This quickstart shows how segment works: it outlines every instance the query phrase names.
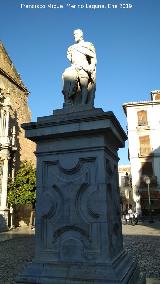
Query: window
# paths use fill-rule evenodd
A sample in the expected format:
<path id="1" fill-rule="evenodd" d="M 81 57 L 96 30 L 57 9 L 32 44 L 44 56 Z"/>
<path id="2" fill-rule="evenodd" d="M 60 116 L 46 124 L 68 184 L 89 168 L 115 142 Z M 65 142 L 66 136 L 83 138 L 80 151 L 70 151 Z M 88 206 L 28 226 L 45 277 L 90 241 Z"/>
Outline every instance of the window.
<path id="1" fill-rule="evenodd" d="M 143 156 L 148 156 L 151 152 L 150 138 L 149 135 L 145 135 L 147 136 L 143 136 L 139 137 L 140 147 L 140 155 Z"/>
<path id="2" fill-rule="evenodd" d="M 138 126 L 148 125 L 147 116 L 147 111 L 142 110 L 137 112 L 138 120 Z"/>
<path id="3" fill-rule="evenodd" d="M 157 186 L 157 178 L 154 174 L 154 171 L 152 161 L 147 161 L 142 163 L 141 164 L 141 170 L 140 185 L 143 189 L 143 187 L 146 188 L 147 186 L 146 181 L 146 177 L 149 177 L 150 179 L 150 187 L 154 187 Z"/>
<path id="4" fill-rule="evenodd" d="M 155 95 L 155 100 L 160 100 L 160 93 L 159 93 Z"/>
<path id="5" fill-rule="evenodd" d="M 153 171 L 152 162 L 145 162 L 140 165 L 142 166 L 141 171 L 142 175 L 145 175 L 150 177 L 153 176 Z"/>

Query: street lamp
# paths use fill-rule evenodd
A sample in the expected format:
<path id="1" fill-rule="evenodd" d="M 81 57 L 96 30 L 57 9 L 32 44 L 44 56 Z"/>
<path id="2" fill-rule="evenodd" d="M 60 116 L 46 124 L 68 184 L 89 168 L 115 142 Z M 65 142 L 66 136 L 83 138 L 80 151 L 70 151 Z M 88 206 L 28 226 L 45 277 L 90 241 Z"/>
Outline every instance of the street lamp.
<path id="1" fill-rule="evenodd" d="M 150 189 L 150 185 L 151 181 L 149 177 L 147 177 L 146 176 L 145 181 L 147 185 L 148 193 L 148 197 L 149 211 L 150 220 L 149 220 L 152 224 L 153 222 L 153 221 L 151 209 L 151 204 Z"/>

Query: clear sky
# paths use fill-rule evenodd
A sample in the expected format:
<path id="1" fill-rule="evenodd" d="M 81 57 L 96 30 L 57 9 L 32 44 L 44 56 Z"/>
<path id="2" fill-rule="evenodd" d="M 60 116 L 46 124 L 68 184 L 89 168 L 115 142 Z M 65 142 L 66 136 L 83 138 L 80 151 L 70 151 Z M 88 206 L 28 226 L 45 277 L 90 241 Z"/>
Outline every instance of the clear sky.
<path id="1" fill-rule="evenodd" d="M 105 0 L 54 0 L 0 0 L 0 37 L 9 55 L 26 86 L 31 93 L 29 99 L 29 105 L 32 112 L 32 122 L 38 117 L 52 114 L 52 109 L 61 108 L 63 103 L 62 88 L 62 81 L 61 76 L 65 68 L 70 65 L 66 55 L 67 48 L 73 43 L 73 30 L 80 27 L 84 33 L 84 39 L 93 43 L 96 49 L 97 57 L 97 86 L 95 104 L 96 107 L 101 107 L 106 111 L 113 111 L 124 129 L 126 129 L 126 119 L 122 107 L 122 103 L 133 101 L 146 100 L 150 99 L 150 90 L 160 89 L 160 24 L 159 20 L 160 16 L 160 0 L 130 0 L 126 1 L 114 0 L 109 1 Z M 127 148 L 119 151 L 120 164 L 124 164 L 128 163 Z M 104 5 L 108 8 L 93 9 L 80 7 L 85 4 L 89 5 Z M 26 5 L 45 5 L 45 8 L 26 8 Z M 63 6 L 63 8 L 47 8 L 48 4 L 56 5 L 56 7 Z M 113 8 L 112 4 L 117 6 L 117 8 Z M 73 9 L 71 5 L 77 5 Z M 121 3 L 125 4 L 122 9 Z"/>

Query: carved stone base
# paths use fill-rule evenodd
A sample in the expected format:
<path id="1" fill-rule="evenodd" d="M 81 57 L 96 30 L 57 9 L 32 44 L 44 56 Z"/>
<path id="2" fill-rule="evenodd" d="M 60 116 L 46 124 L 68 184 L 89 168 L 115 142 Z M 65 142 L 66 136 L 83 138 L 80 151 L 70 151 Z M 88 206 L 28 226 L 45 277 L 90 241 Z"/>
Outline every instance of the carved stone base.
<path id="1" fill-rule="evenodd" d="M 102 109 L 88 109 L 84 108 L 77 112 L 71 109 L 59 111 L 54 115 L 49 117 L 39 118 L 36 123 L 31 123 L 24 126 L 27 138 L 37 142 L 37 191 L 36 214 L 36 250 L 35 259 L 21 275 L 17 280 L 17 283 L 70 284 L 116 284 L 121 283 L 137 284 L 140 278 L 137 266 L 123 249 L 123 243 L 120 210 L 120 196 L 118 186 L 118 157 L 117 152 L 120 147 L 123 147 L 126 136 L 118 121 L 112 112 L 103 112 Z"/>
<path id="2" fill-rule="evenodd" d="M 101 284 L 127 284 L 146 284 L 145 280 L 141 274 L 140 276 L 139 270 L 135 262 L 128 256 L 126 252 L 124 252 L 112 261 L 105 264 L 95 263 L 90 264 L 78 263 L 74 262 L 70 263 L 43 263 L 33 262 L 17 279 L 17 283 L 28 283 L 51 284 Z"/>

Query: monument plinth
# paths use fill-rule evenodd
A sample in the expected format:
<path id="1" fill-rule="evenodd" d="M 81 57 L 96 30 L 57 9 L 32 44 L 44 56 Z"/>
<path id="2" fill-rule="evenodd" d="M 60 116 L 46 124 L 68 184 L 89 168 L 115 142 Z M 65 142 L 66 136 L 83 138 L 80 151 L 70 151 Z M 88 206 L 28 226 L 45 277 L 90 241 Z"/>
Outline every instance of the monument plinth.
<path id="1" fill-rule="evenodd" d="M 94 45 L 89 42 L 84 42 L 82 30 L 75 30 L 74 35 L 76 43 L 69 48 L 67 56 L 71 63 L 70 67 L 63 72 L 63 81 L 64 109 L 55 110 L 51 116 L 38 118 L 36 123 L 23 124 L 27 138 L 37 143 L 36 155 L 37 159 L 37 184 L 36 207 L 36 251 L 34 260 L 18 278 L 16 283 L 63 284 L 134 284 L 142 283 L 139 277 L 139 271 L 137 265 L 123 248 L 122 230 L 120 208 L 120 195 L 118 185 L 118 149 L 123 147 L 127 137 L 113 113 L 94 108 L 94 98 L 96 86 L 96 57 Z"/>
<path id="2" fill-rule="evenodd" d="M 118 185 L 118 176 L 117 165 L 118 161 L 117 150 L 124 146 L 124 142 L 127 137 L 116 118 L 112 112 L 105 112 L 101 109 L 96 109 L 73 112 L 70 107 L 67 114 L 67 110 L 62 110 L 52 116 L 38 118 L 37 122 L 23 125 L 26 132 L 26 137 L 37 143 L 37 148 L 36 152 L 37 160 L 37 191 L 36 214 L 36 251 L 34 260 L 26 269 L 17 280 L 17 283 L 25 283 L 80 284 L 85 283 L 90 284 L 133 283 L 138 283 L 139 273 L 137 266 L 123 249 L 123 244 L 120 211 L 120 199 Z"/>

